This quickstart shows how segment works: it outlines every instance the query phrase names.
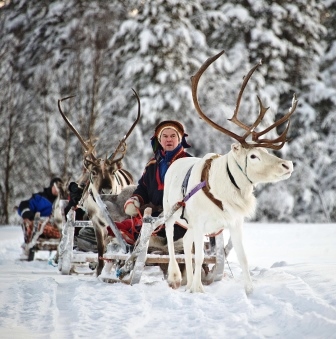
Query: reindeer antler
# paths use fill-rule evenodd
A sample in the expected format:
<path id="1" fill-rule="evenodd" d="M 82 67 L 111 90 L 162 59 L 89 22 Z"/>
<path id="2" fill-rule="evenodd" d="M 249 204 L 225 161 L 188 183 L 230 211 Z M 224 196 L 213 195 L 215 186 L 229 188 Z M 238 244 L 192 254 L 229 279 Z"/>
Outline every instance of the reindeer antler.
<path id="1" fill-rule="evenodd" d="M 281 149 L 287 140 L 286 136 L 289 128 L 289 119 L 296 109 L 298 101 L 295 94 L 293 96 L 292 105 L 286 115 L 261 132 L 255 132 L 255 129 L 263 119 L 269 107 L 264 107 L 259 97 L 258 98 L 260 109 L 259 114 L 252 126 L 248 126 L 240 121 L 237 117 L 240 105 L 240 103 L 243 93 L 248 82 L 254 72 L 261 64 L 261 61 L 251 69 L 245 77 L 238 96 L 234 113 L 231 119 L 227 119 L 246 131 L 244 135 L 240 136 L 225 128 L 217 124 L 204 114 L 198 102 L 197 95 L 197 90 L 199 79 L 208 67 L 224 53 L 222 50 L 221 52 L 212 57 L 208 58 L 200 68 L 195 75 L 191 77 L 192 87 L 192 95 L 195 107 L 199 115 L 211 126 L 225 134 L 237 140 L 244 148 L 261 147 L 269 148 L 278 150 Z M 270 139 L 260 139 L 260 137 L 276 127 L 288 121 L 288 123 L 283 133 L 277 138 L 272 140 Z M 249 143 L 245 140 L 251 133 L 252 139 L 255 143 Z"/>
<path id="2" fill-rule="evenodd" d="M 115 151 L 114 152 L 108 159 L 110 162 L 117 162 L 123 159 L 124 156 L 126 152 L 127 147 L 126 144 L 126 140 L 129 136 L 135 127 L 139 120 L 141 111 L 140 99 L 136 91 L 132 88 L 132 92 L 133 91 L 138 103 L 138 114 L 136 119 L 127 133 L 122 139 L 119 143 Z M 121 157 L 120 157 L 116 160 L 114 160 L 114 159 L 118 153 L 121 153 Z"/>
<path id="3" fill-rule="evenodd" d="M 61 114 L 63 118 L 72 131 L 73 131 L 83 146 L 87 154 L 94 158 L 93 152 L 95 147 L 90 140 L 87 142 L 86 143 L 77 130 L 70 121 L 65 115 L 63 111 L 62 112 L 61 103 L 62 101 L 75 97 L 75 95 L 73 95 L 58 100 L 58 107 Z"/>

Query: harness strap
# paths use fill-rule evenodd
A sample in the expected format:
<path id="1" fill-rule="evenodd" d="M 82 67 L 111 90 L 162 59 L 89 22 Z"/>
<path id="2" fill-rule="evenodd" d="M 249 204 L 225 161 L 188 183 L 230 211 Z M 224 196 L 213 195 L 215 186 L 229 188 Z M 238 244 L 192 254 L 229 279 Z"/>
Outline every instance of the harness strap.
<path id="1" fill-rule="evenodd" d="M 240 190 L 240 189 L 235 180 L 232 174 L 229 169 L 228 162 L 227 165 L 227 171 L 230 179 L 233 184 L 236 188 Z"/>
<path id="2" fill-rule="evenodd" d="M 181 189 L 182 189 L 183 198 L 184 196 L 185 198 L 188 183 L 193 166 L 191 166 L 187 172 L 183 181 Z"/>
<path id="3" fill-rule="evenodd" d="M 209 234 L 208 234 L 205 236 L 211 237 L 215 237 L 223 232 L 224 228 L 219 231 L 215 233 Z"/>
<path id="4" fill-rule="evenodd" d="M 185 201 L 189 199 L 190 197 L 190 192 L 187 197 L 186 199 L 186 192 L 188 184 L 188 183 L 193 165 L 192 165 L 187 172 L 184 178 L 181 189 L 182 190 L 183 200 L 180 202 L 177 203 L 182 207 L 182 212 L 180 218 L 186 221 L 187 224 L 188 222 L 188 220 L 184 217 L 185 205 Z"/>
<path id="5" fill-rule="evenodd" d="M 119 186 L 121 186 L 121 182 L 119 176 L 118 177 L 117 172 L 116 170 L 113 174 Z"/>
<path id="6" fill-rule="evenodd" d="M 210 191 L 210 186 L 208 181 L 210 168 L 211 168 L 211 164 L 213 160 L 221 156 L 217 154 L 206 160 L 201 175 L 201 181 L 206 183 L 204 187 L 202 189 L 206 196 L 217 206 L 223 211 L 224 210 L 222 202 L 214 197 L 212 193 Z"/>
<path id="7" fill-rule="evenodd" d="M 183 196 L 183 200 L 180 202 L 179 203 L 182 207 L 182 212 L 180 218 L 184 220 L 188 223 L 188 220 L 184 217 L 185 203 L 185 202 L 189 200 L 191 196 L 201 189 L 206 185 L 206 182 L 204 181 L 201 182 L 197 185 L 187 194 L 186 193 L 188 183 L 193 166 L 191 166 L 187 172 L 182 184 L 182 188 L 181 186 Z"/>
<path id="8" fill-rule="evenodd" d="M 184 197 L 183 202 L 184 202 L 188 201 L 190 197 L 196 193 L 198 191 L 206 186 L 206 182 L 204 181 L 203 181 L 197 185 Z"/>
<path id="9" fill-rule="evenodd" d="M 192 189 L 189 193 L 185 195 L 186 188 L 188 184 L 188 182 L 191 172 L 193 166 L 188 170 L 184 179 L 181 187 L 183 195 L 183 199 L 175 204 L 174 207 L 177 207 L 174 212 L 178 210 L 178 209 L 182 207 L 182 213 L 180 218 L 185 220 L 188 224 L 188 221 L 184 217 L 185 202 L 190 199 L 190 197 L 196 193 L 201 189 L 203 190 L 206 195 L 215 205 L 224 210 L 223 206 L 221 201 L 215 198 L 210 191 L 210 186 L 208 182 L 209 172 L 211 165 L 211 161 L 221 156 L 217 154 L 206 160 L 202 171 L 201 178 L 201 182 Z"/>

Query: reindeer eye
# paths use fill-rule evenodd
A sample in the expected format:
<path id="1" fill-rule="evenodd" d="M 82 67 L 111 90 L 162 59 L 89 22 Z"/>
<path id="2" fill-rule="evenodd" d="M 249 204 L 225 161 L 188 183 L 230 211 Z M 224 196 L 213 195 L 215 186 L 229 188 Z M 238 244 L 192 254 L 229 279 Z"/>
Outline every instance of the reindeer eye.
<path id="1" fill-rule="evenodd" d="M 253 154 L 249 157 L 252 159 L 256 159 L 258 157 L 254 154 Z"/>

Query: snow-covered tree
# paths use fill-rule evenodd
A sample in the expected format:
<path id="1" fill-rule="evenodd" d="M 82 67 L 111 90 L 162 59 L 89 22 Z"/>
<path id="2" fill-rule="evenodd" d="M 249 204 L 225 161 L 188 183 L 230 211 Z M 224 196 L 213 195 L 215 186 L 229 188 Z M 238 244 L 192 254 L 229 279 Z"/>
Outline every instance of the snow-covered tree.
<path id="1" fill-rule="evenodd" d="M 320 2 L 310 1 L 308 7 L 306 1 L 243 1 L 237 0 L 222 4 L 215 2 L 206 2 L 212 19 L 207 21 L 208 41 L 217 47 L 220 41 L 224 41 L 228 44 L 226 48 L 228 56 L 232 55 L 234 60 L 239 60 L 239 56 L 245 55 L 247 61 L 253 63 L 260 59 L 263 61 L 252 95 L 245 97 L 247 101 L 258 93 L 266 106 L 270 106 L 266 121 L 267 125 L 287 112 L 290 106 L 294 91 L 299 99 L 299 105 L 292 119 L 291 127 L 289 135 L 293 140 L 277 154 L 295 161 L 295 170 L 292 178 L 285 183 L 258 187 L 259 208 L 257 218 L 259 220 L 266 216 L 271 219 L 284 220 L 293 220 L 293 215 L 298 220 L 306 221 L 310 220 L 305 209 L 310 208 L 313 200 L 319 211 L 323 211 L 322 195 L 319 191 L 321 177 L 319 173 L 320 166 L 327 160 L 321 158 L 317 169 L 313 164 L 314 154 L 319 148 L 312 150 L 311 143 L 317 141 L 316 145 L 322 146 L 319 128 L 315 125 L 319 115 L 318 110 L 312 101 L 312 93 L 321 85 L 319 69 L 319 62 L 325 48 L 324 40 L 326 29 L 321 23 L 321 18 L 324 8 Z M 270 197 L 280 197 L 278 190 L 282 191 L 282 196 L 287 196 L 291 207 L 284 209 L 284 204 L 272 204 L 270 209 Z M 255 111 L 246 111 L 245 114 L 255 117 Z M 253 101 L 248 105 L 253 108 Z M 288 215 L 282 212 L 288 210 Z M 321 212 L 318 219 L 321 220 Z M 306 182 L 308 178 L 312 179 Z"/>
<path id="2" fill-rule="evenodd" d="M 142 117 L 128 141 L 128 148 L 123 165 L 138 179 L 151 154 L 150 140 L 155 124 L 164 119 L 179 119 L 185 126 L 193 148 L 189 151 L 199 157 L 209 152 L 226 153 L 233 140 L 212 128 L 199 118 L 192 101 L 190 78 L 207 58 L 225 49 L 225 54 L 210 66 L 200 81 L 198 95 L 203 110 L 217 123 L 238 132 L 238 128 L 226 120 L 232 116 L 243 77 L 261 58 L 263 62 L 250 80 L 242 98 L 240 116 L 248 125 L 254 121 L 258 112 L 257 94 L 269 109 L 261 129 L 288 111 L 294 91 L 299 99 L 299 105 L 292 119 L 289 135 L 291 141 L 277 154 L 295 162 L 295 169 L 292 178 L 282 183 L 257 187 L 259 206 L 256 220 L 291 221 L 334 221 L 336 217 L 334 164 L 335 160 L 335 69 L 335 0 L 307 1 L 233 0 L 227 1 L 187 0 L 145 1 L 133 0 L 108 2 L 73 0 L 65 1 L 12 0 L 0 9 L 0 99 L 0 116 L 2 120 L 0 139 L 1 164 L 0 199 L 6 211 L 0 217 L 6 221 L 14 204 L 49 182 L 50 176 L 59 175 L 67 179 L 76 179 L 82 171 L 82 146 L 66 125 L 58 111 L 57 100 L 70 95 L 77 95 L 63 103 L 64 112 L 85 139 L 98 137 L 96 145 L 98 156 L 110 155 L 133 122 L 137 113 L 137 102 L 133 96 L 132 87 L 138 92 L 141 100 Z M 271 138 L 281 132 L 280 128 L 270 134 Z"/>

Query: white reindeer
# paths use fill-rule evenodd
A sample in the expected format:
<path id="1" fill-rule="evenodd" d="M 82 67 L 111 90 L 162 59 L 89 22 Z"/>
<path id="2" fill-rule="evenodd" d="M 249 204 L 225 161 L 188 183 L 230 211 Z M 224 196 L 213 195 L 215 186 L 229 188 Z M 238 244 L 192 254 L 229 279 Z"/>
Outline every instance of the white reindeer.
<path id="1" fill-rule="evenodd" d="M 268 153 L 265 148 L 279 149 L 285 144 L 289 123 L 281 136 L 273 140 L 259 138 L 275 127 L 287 121 L 296 109 L 297 103 L 296 96 L 294 95 L 291 108 L 285 116 L 263 131 L 256 133 L 255 129 L 263 118 L 267 110 L 262 104 L 258 96 L 261 111 L 253 126 L 247 126 L 238 120 L 237 115 L 243 91 L 253 73 L 260 64 L 258 64 L 251 69 L 245 78 L 238 96 L 235 112 L 231 120 L 246 131 L 242 137 L 216 124 L 205 115 L 199 105 L 197 97 L 197 88 L 199 80 L 205 69 L 225 52 L 224 51 L 207 60 L 192 78 L 192 93 L 195 107 L 200 116 L 213 127 L 235 139 L 239 142 L 232 145 L 230 153 L 223 155 L 210 153 L 201 158 L 185 158 L 175 161 L 169 168 L 165 177 L 165 185 L 163 201 L 164 212 L 166 216 L 176 203 L 182 201 L 183 197 L 180 188 L 188 171 L 192 167 L 187 187 L 187 193 L 203 181 L 205 186 L 189 198 L 185 203 L 184 217 L 187 221 L 180 219 L 181 211 L 177 211 L 166 223 L 166 230 L 170 260 L 168 270 L 168 283 L 170 287 L 176 288 L 180 287 L 181 276 L 173 248 L 173 226 L 175 222 L 181 223 L 188 229 L 183 239 L 187 276 L 187 289 L 191 292 L 204 292 L 201 280 L 201 268 L 204 257 L 203 247 L 204 235 L 217 233 L 228 226 L 233 246 L 242 269 L 245 290 L 248 295 L 254 290 L 248 268 L 248 264 L 242 241 L 242 226 L 245 217 L 252 217 L 256 208 L 256 199 L 252 192 L 257 183 L 268 183 L 288 179 L 293 171 L 293 165 L 291 161 L 286 161 Z M 194 242 L 195 261 L 194 274 L 192 262 L 192 246 Z M 251 134 L 253 143 L 247 143 L 246 138 Z"/>

